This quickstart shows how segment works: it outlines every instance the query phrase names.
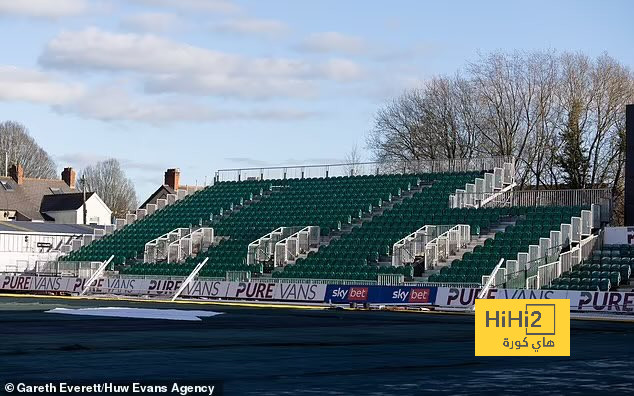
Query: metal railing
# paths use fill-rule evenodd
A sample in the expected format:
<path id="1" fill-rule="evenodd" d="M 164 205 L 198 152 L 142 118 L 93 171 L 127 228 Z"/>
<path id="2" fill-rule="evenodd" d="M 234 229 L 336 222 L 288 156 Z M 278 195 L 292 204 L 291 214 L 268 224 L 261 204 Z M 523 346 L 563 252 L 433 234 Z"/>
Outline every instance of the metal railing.
<path id="1" fill-rule="evenodd" d="M 553 190 L 516 190 L 499 193 L 477 193 L 486 196 L 496 194 L 495 200 L 485 203 L 489 207 L 506 207 L 517 206 L 521 207 L 544 206 L 588 206 L 594 204 L 604 204 L 611 201 L 611 191 L 608 187 L 601 189 L 575 189 Z M 470 192 L 456 192 L 456 201 L 465 202 L 473 198 L 477 194 Z"/>
<path id="2" fill-rule="evenodd" d="M 552 284 L 553 280 L 559 277 L 564 273 L 572 270 L 574 266 L 578 265 L 585 260 L 589 258 L 600 237 L 599 235 L 591 235 L 581 240 L 580 243 L 568 251 L 560 255 L 557 261 L 553 261 L 539 266 L 536 275 L 535 288 L 540 288 L 544 286 L 548 286 Z"/>
<path id="3" fill-rule="evenodd" d="M 428 243 L 435 239 L 440 235 L 455 227 L 454 225 L 425 225 L 417 230 L 394 243 L 392 253 L 392 266 L 402 266 L 408 263 L 414 263 L 417 257 L 421 257 L 425 255 L 425 249 Z"/>
<path id="4" fill-rule="evenodd" d="M 341 163 L 314 165 L 282 166 L 220 169 L 215 172 L 214 182 L 227 181 L 280 179 L 309 178 L 322 178 L 344 176 L 415 173 L 439 173 L 492 170 L 496 167 L 502 167 L 505 162 L 509 161 L 510 157 L 498 157 L 461 159 L 449 159 L 395 162 L 377 162 Z"/>
<path id="5" fill-rule="evenodd" d="M 526 281 L 531 277 L 537 275 L 538 268 L 541 266 L 554 261 L 558 259 L 560 253 L 566 245 L 558 245 L 548 247 L 545 253 L 538 257 L 525 263 L 520 262 L 520 260 L 506 260 L 506 267 L 501 269 L 502 275 L 498 275 L 494 285 L 495 288 L 522 289 L 526 287 Z"/>
<path id="6" fill-rule="evenodd" d="M 34 269 L 30 271 L 23 271 L 22 273 L 26 275 L 57 276 L 67 276 L 85 278 L 91 277 L 98 269 L 102 262 L 98 261 L 54 261 L 37 261 Z"/>
<path id="7" fill-rule="evenodd" d="M 470 225 L 459 224 L 446 231 L 430 241 L 425 245 L 424 256 L 424 270 L 433 269 L 438 262 L 447 260 L 448 257 L 455 254 L 461 249 L 466 247 L 471 242 L 471 236 Z"/>
<path id="8" fill-rule="evenodd" d="M 516 190 L 506 192 L 499 196 L 497 202 L 503 202 L 505 206 L 518 206 L 522 207 L 531 206 L 587 206 L 593 204 L 600 204 L 606 199 L 611 199 L 611 190 L 607 188 L 602 189 L 576 189 L 554 190 Z M 488 206 L 493 206 L 491 202 Z"/>

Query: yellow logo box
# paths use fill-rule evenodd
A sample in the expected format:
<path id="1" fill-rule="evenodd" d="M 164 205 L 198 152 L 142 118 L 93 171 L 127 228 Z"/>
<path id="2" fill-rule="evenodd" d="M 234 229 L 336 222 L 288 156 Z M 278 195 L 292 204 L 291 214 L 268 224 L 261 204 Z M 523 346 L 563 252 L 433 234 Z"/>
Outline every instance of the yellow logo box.
<path id="1" fill-rule="evenodd" d="M 475 356 L 570 356 L 570 301 L 566 299 L 475 299 Z"/>

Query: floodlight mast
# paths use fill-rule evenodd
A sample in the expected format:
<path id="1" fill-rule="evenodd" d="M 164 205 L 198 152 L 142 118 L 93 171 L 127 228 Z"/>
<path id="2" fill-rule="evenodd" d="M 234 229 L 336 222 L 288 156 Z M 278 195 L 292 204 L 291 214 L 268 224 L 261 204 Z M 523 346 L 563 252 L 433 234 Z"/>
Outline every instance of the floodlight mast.
<path id="1" fill-rule="evenodd" d="M 634 104 L 630 104 L 626 106 L 626 145 L 625 184 L 624 201 L 625 217 L 625 226 L 634 226 Z M 619 182 L 615 179 L 615 183 Z"/>

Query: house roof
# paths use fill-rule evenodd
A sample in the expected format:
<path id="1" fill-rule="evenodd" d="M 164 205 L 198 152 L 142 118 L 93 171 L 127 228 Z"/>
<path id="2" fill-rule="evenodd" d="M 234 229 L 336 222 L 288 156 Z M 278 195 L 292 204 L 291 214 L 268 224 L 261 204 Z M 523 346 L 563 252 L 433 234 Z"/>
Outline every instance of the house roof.
<path id="1" fill-rule="evenodd" d="M 44 195 L 41 202 L 40 212 L 46 212 L 61 211 L 76 210 L 83 206 L 83 193 L 80 192 L 76 193 L 68 193 Z M 95 192 L 86 192 L 86 200 L 90 199 Z"/>
<path id="2" fill-rule="evenodd" d="M 165 185 L 161 185 L 155 192 L 151 194 L 145 202 L 139 206 L 140 210 L 145 208 L 147 204 L 155 203 L 156 200 L 165 195 L 170 194 L 174 194 L 174 189 L 173 189 L 169 186 Z"/>
<path id="3" fill-rule="evenodd" d="M 156 203 L 156 200 L 161 198 L 168 194 L 176 194 L 176 191 L 168 185 L 161 185 L 155 192 L 151 194 L 145 202 L 138 207 L 143 210 L 146 206 L 148 204 Z M 197 186 L 181 185 L 178 190 L 186 190 L 188 194 L 201 190 L 205 188 L 205 186 Z"/>
<path id="4" fill-rule="evenodd" d="M 40 212 L 40 206 L 45 195 L 76 192 L 72 189 L 62 180 L 46 179 L 24 178 L 24 182 L 18 185 L 11 177 L 0 177 L 0 210 L 15 210 L 27 218 L 33 220 L 45 220 L 43 216 Z"/>
<path id="5" fill-rule="evenodd" d="M 0 221 L 0 232 L 30 232 L 51 233 L 74 234 L 93 234 L 95 228 L 100 229 L 104 226 L 92 225 L 70 224 L 63 224 L 39 222 L 21 221 Z"/>

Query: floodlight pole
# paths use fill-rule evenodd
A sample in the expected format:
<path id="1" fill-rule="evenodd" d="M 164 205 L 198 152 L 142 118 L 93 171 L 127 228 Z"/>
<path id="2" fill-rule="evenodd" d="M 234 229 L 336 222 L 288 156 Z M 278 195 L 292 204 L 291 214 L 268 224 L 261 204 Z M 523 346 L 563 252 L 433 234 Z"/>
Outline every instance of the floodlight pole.
<path id="1" fill-rule="evenodd" d="M 624 223 L 625 226 L 634 226 L 634 104 L 630 104 L 626 106 L 626 148 L 625 152 L 626 156 L 625 171 L 624 212 L 625 210 Z"/>
<path id="2" fill-rule="evenodd" d="M 87 226 L 87 217 L 86 196 L 86 182 L 85 175 L 82 174 L 80 181 L 82 185 L 83 201 L 83 224 Z"/>

